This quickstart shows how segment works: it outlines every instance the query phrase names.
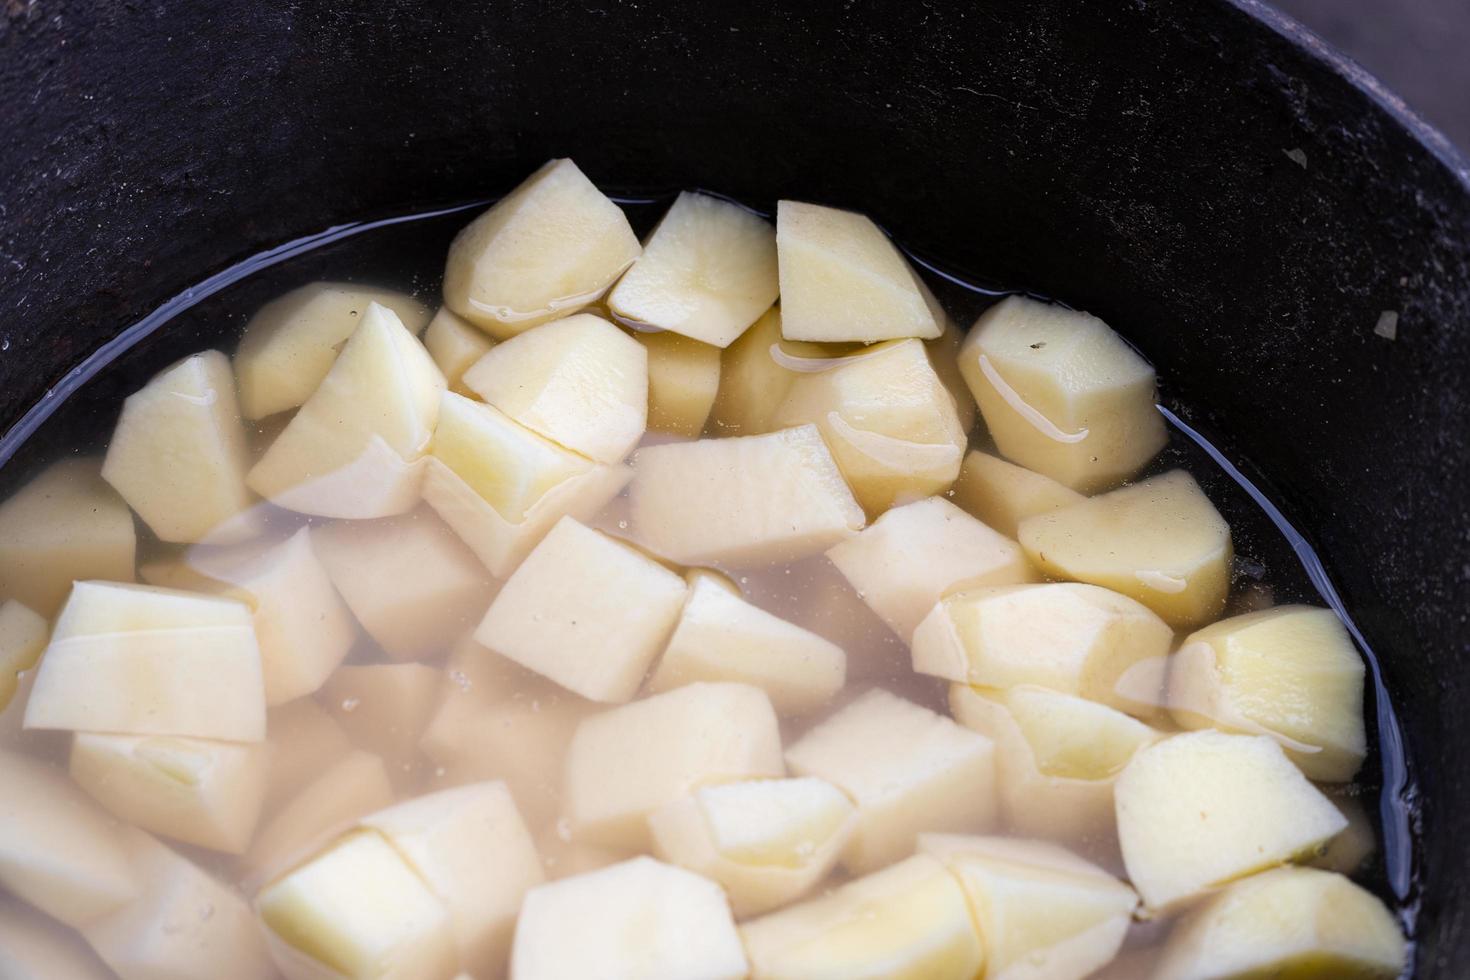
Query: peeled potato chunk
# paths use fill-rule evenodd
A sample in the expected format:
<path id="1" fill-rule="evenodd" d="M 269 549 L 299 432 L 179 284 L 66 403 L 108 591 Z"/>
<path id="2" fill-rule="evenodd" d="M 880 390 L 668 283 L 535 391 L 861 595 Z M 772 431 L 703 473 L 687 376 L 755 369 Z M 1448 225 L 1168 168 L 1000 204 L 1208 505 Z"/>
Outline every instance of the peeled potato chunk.
<path id="1" fill-rule="evenodd" d="M 268 711 L 266 748 L 267 762 L 267 778 L 263 813 L 274 814 L 283 803 L 291 799 L 310 782 L 351 752 L 351 744 L 345 732 L 333 717 L 313 699 L 302 698 Z"/>
<path id="2" fill-rule="evenodd" d="M 826 894 L 743 924 L 740 931 L 750 958 L 752 980 L 970 980 L 981 976 L 984 952 L 959 881 L 937 859 L 921 853 L 836 888 Z"/>
<path id="3" fill-rule="evenodd" d="M 323 517 L 376 518 L 406 512 L 418 501 L 422 476 L 420 461 L 427 449 L 446 382 L 426 350 L 390 309 L 372 302 L 326 376 L 247 475 L 248 486 L 278 506 Z"/>
<path id="4" fill-rule="evenodd" d="M 1213 728 L 1279 737 L 1288 754 L 1311 780 L 1322 782 L 1348 782 L 1363 763 L 1367 748 L 1362 708 L 1365 665 L 1342 623 L 1332 610 L 1295 605 L 1232 617 L 1191 634 L 1174 657 L 1169 676 L 1169 708 L 1175 720 L 1185 728 Z"/>
<path id="5" fill-rule="evenodd" d="M 394 770 L 395 781 L 412 768 L 417 758 L 417 745 L 431 718 L 439 693 L 440 671 L 422 664 L 399 664 L 349 665 L 339 668 L 322 688 L 318 696 L 355 745 L 381 756 Z"/>
<path id="6" fill-rule="evenodd" d="M 14 599 L 0 603 L 0 712 L 4 712 L 18 688 L 19 675 L 34 668 L 47 643 L 49 628 L 47 621 L 28 607 Z"/>
<path id="7" fill-rule="evenodd" d="M 658 856 L 710 878 L 725 889 L 736 917 L 741 918 L 769 911 L 803 895 L 829 874 L 856 824 L 856 808 L 841 790 L 818 778 L 749 780 L 704 787 L 653 812 L 648 818 Z"/>
<path id="8" fill-rule="evenodd" d="M 369 304 L 378 303 L 395 313 L 409 331 L 418 335 L 429 321 L 430 310 L 410 296 L 389 290 L 344 283 L 318 282 L 304 285 L 262 306 L 247 324 L 234 359 L 242 409 L 246 418 L 258 419 L 302 405 L 328 374 L 341 348 L 365 316 Z"/>
<path id="9" fill-rule="evenodd" d="M 999 532 L 1014 538 L 1018 533 L 1020 522 L 1029 517 L 1047 513 L 1082 502 L 1086 497 L 1051 478 L 975 449 L 966 455 L 954 488 L 953 499 L 956 504 Z"/>
<path id="10" fill-rule="evenodd" d="M 859 534 L 829 549 L 827 556 L 862 598 L 905 642 L 945 593 L 957 588 L 1019 584 L 1034 581 L 1035 575 L 1017 543 L 997 533 L 941 497 L 934 497 L 890 509 Z"/>
<path id="11" fill-rule="evenodd" d="M 0 976 L 10 980 L 113 980 L 113 974 L 88 949 L 78 937 L 61 932 L 53 921 L 39 914 L 14 905 L 0 905 Z"/>
<path id="12" fill-rule="evenodd" d="M 808 425 L 769 434 L 644 447 L 636 455 L 630 493 L 634 526 L 638 539 L 659 555 L 684 564 L 761 565 L 793 560 L 825 550 L 863 526 L 864 516 L 815 427 Z"/>
<path id="13" fill-rule="evenodd" d="M 866 343 L 897 338 L 933 338 L 942 332 L 917 277 L 902 254 L 870 218 L 856 213 L 802 202 L 779 201 L 777 215 L 777 243 L 784 335 L 792 339 L 812 341 L 857 341 Z"/>
<path id="14" fill-rule="evenodd" d="M 254 498 L 246 486 L 248 451 L 228 358 L 216 350 L 193 355 L 163 371 L 125 401 L 102 468 L 102 475 L 162 541 L 228 543 L 254 535 L 258 524 L 248 512 Z"/>
<path id="15" fill-rule="evenodd" d="M 262 808 L 268 760 L 265 745 L 170 737 L 117 735 L 77 732 L 70 753 L 70 770 L 73 780 L 108 810 L 124 821 L 156 834 L 203 847 L 234 854 L 242 853 L 249 843 Z"/>
<path id="16" fill-rule="evenodd" d="M 1105 489 L 1133 475 L 1162 449 L 1167 439 L 1162 417 L 1156 412 L 1155 370 L 1103 321 L 1088 314 L 1019 296 L 1011 296 L 986 311 L 974 324 L 958 356 L 961 369 L 1000 452 L 1010 460 L 1084 493 Z"/>
<path id="17" fill-rule="evenodd" d="M 632 849 L 646 845 L 649 839 L 646 817 L 655 810 L 706 783 L 785 774 L 776 714 L 763 690 L 736 683 L 694 683 L 586 718 L 579 724 L 566 754 L 564 811 L 575 839 Z"/>
<path id="18" fill-rule="evenodd" d="M 463 374 L 494 345 L 493 339 L 447 307 L 442 307 L 429 322 L 423 338 L 425 347 L 445 378 L 450 390 L 466 395 L 471 393 L 462 383 Z"/>
<path id="19" fill-rule="evenodd" d="M 795 715 L 812 711 L 829 702 L 844 685 L 846 657 L 840 646 L 765 611 L 706 578 L 693 584 L 677 625 L 647 686 L 651 692 L 666 691 L 694 681 L 737 681 L 764 688 L 778 712 Z"/>
<path id="20" fill-rule="evenodd" d="M 608 295 L 608 306 L 619 319 L 668 331 L 724 349 L 777 300 L 778 273 L 775 231 L 767 221 L 735 204 L 705 194 L 686 192 L 680 194 L 648 239 L 639 258 Z"/>
<path id="21" fill-rule="evenodd" d="M 1219 980 L 1263 976 L 1324 980 L 1351 978 L 1391 980 L 1402 975 L 1407 959 L 1406 943 L 1393 916 L 1378 898 L 1339 874 L 1306 868 L 1282 868 L 1255 875 L 1234 884 L 1191 913 L 1171 933 L 1155 977 L 1159 980 Z"/>
<path id="22" fill-rule="evenodd" d="M 573 451 L 603 463 L 620 463 L 640 440 L 647 425 L 648 395 L 648 354 L 644 347 L 606 320 L 591 314 L 579 314 L 541 326 L 494 347 L 464 373 L 463 383 L 490 404 L 529 429 Z"/>
<path id="23" fill-rule="evenodd" d="M 243 863 L 253 880 L 264 880 L 310 856 L 314 848 L 350 828 L 363 816 L 388 807 L 394 800 L 394 791 L 383 759 L 368 752 L 351 750 L 323 770 L 290 797 L 259 830 Z"/>
<path id="24" fill-rule="evenodd" d="M 650 430 L 691 438 L 699 437 L 716 401 L 720 377 L 721 352 L 717 347 L 671 332 L 634 334 L 634 338 L 648 351 L 648 426 Z"/>
<path id="25" fill-rule="evenodd" d="M 748 975 L 747 961 L 725 897 L 718 885 L 698 875 L 644 856 L 601 869 L 542 885 L 527 893 L 515 937 L 510 974 L 518 980 L 580 980 L 593 977 L 605 980 L 741 980 Z"/>
<path id="26" fill-rule="evenodd" d="M 1138 752 L 1119 777 L 1114 790 L 1119 839 L 1129 878 L 1149 908 L 1162 911 L 1209 889 L 1319 848 L 1347 825 L 1347 820 L 1320 791 L 1311 785 L 1272 738 L 1202 731 L 1176 735 Z"/>
<path id="27" fill-rule="evenodd" d="M 931 362 L 947 390 L 953 398 L 961 428 L 967 434 L 973 430 L 977 415 L 977 406 L 963 378 L 957 358 L 965 335 L 955 324 L 925 285 L 923 290 L 932 312 L 943 328 L 940 336 L 925 341 Z"/>
<path id="28" fill-rule="evenodd" d="M 131 511 L 114 489 L 101 479 L 96 461 L 87 459 L 67 459 L 50 466 L 0 505 L 0 594 L 19 601 L 44 616 L 53 616 L 66 599 L 74 581 L 91 579 L 133 582 L 137 536 Z"/>
<path id="29" fill-rule="evenodd" d="M 920 837 L 920 850 L 944 863 L 959 880 L 969 900 L 985 952 L 987 977 L 1039 980 L 1083 980 L 1115 958 L 1127 932 L 1138 900 L 1132 889 L 1098 867 L 1053 844 L 1012 838 L 927 834 Z"/>
<path id="30" fill-rule="evenodd" d="M 918 834 L 925 831 L 979 831 L 991 826 L 997 814 L 995 754 L 992 740 L 916 704 L 877 688 L 858 698 L 806 734 L 785 753 L 792 774 L 822 778 L 844 790 L 859 805 L 858 825 L 842 857 L 843 865 L 857 874 L 878 868 L 911 852 Z"/>
<path id="31" fill-rule="evenodd" d="M 774 429 L 771 420 L 800 373 L 792 367 L 810 363 L 825 364 L 837 348 L 783 339 L 780 308 L 771 307 L 721 354 L 719 383 L 711 416 L 716 433 L 721 436 L 762 434 Z"/>
<path id="32" fill-rule="evenodd" d="M 642 249 L 620 207 L 602 194 L 570 159 L 551 160 L 459 233 L 449 247 L 443 290 L 445 303 L 451 310 L 497 338 L 506 338 L 574 311 L 598 299 L 638 257 Z"/>

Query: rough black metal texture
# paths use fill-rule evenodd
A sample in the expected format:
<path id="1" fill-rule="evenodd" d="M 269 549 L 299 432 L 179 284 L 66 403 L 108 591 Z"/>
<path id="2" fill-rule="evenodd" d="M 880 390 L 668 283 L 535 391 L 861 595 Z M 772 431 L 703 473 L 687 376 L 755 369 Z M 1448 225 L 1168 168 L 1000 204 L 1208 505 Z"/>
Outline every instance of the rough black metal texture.
<path id="1" fill-rule="evenodd" d="M 1470 975 L 1470 887 L 1464 842 L 1470 831 L 1470 754 L 1461 720 L 1470 690 L 1470 183 L 1463 161 L 1352 68 L 1250 0 L 871 0 L 845 4 L 586 0 L 236 4 L 151 0 L 8 0 L 0 9 L 0 332 L 0 425 L 8 425 L 91 350 L 188 283 L 262 247 L 348 219 L 499 193 L 551 155 L 570 155 L 604 187 L 664 189 L 696 183 L 760 203 L 786 195 L 866 208 L 906 241 L 971 271 L 1056 294 L 1117 324 L 1147 352 L 1197 424 L 1258 475 L 1318 547 L 1384 664 L 1403 717 L 1422 792 L 1421 977 Z M 1395 340 L 1373 332 L 1384 310 L 1398 313 Z"/>

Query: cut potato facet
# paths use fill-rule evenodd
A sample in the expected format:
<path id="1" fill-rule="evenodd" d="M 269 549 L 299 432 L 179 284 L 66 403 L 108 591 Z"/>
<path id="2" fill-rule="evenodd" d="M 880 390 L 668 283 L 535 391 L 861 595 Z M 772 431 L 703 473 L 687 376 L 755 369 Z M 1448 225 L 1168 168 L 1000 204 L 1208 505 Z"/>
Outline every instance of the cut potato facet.
<path id="1" fill-rule="evenodd" d="M 264 880 L 310 856 L 314 848 L 348 829 L 361 817 L 389 806 L 394 800 L 393 787 L 382 759 L 368 752 L 352 750 L 336 762 L 317 774 L 262 826 L 243 862 L 254 880 Z"/>
<path id="2" fill-rule="evenodd" d="M 505 338 L 572 312 L 596 300 L 639 257 L 641 247 L 621 209 L 594 186 L 570 159 L 550 161 L 499 202 L 460 231 L 449 248 L 444 278 L 443 297 L 448 308 L 494 336 Z"/>
<path id="3" fill-rule="evenodd" d="M 1177 735 L 1137 752 L 1119 777 L 1114 790 L 1119 839 L 1130 880 L 1151 909 L 1163 910 L 1209 889 L 1319 848 L 1348 824 L 1344 816 L 1299 772 L 1272 738 L 1201 731 Z"/>
<path id="4" fill-rule="evenodd" d="M 1010 460 L 1084 493 L 1105 489 L 1133 475 L 1162 449 L 1167 439 L 1162 418 L 1156 410 L 1155 370 L 1104 322 L 1088 314 L 1021 296 L 1011 296 L 986 311 L 974 324 L 958 356 L 961 369 L 1000 452 Z"/>
<path id="5" fill-rule="evenodd" d="M 423 339 L 425 347 L 444 376 L 450 389 L 460 394 L 471 394 L 462 382 L 463 374 L 495 344 L 491 337 L 446 307 L 442 307 L 429 323 Z"/>
<path id="6" fill-rule="evenodd" d="M 609 294 L 608 306 L 621 319 L 675 333 L 721 348 L 726 347 L 776 301 L 779 286 L 775 231 L 767 221 L 735 204 L 700 193 L 682 192 L 648 239 L 642 254 Z"/>
<path id="7" fill-rule="evenodd" d="M 777 215 L 777 241 L 784 336 L 807 341 L 857 341 L 866 343 L 897 338 L 934 338 L 942 333 L 915 273 L 899 250 L 868 217 L 853 212 L 792 201 L 779 201 Z"/>
<path id="8" fill-rule="evenodd" d="M 163 541 L 228 543 L 252 536 L 259 528 L 249 511 L 253 498 L 245 483 L 248 451 L 228 358 L 216 350 L 191 356 L 160 373 L 125 401 L 101 471 L 103 477 Z"/>
<path id="9" fill-rule="evenodd" d="M 350 740 L 335 719 L 314 699 L 302 698 L 269 710 L 267 724 L 267 779 L 263 812 L 273 814 L 317 776 L 327 770 L 351 751 Z"/>
<path id="10" fill-rule="evenodd" d="M 966 455 L 953 491 L 953 500 L 959 506 L 998 531 L 1013 538 L 1018 534 L 1020 522 L 1026 518 L 1051 512 L 1084 501 L 1084 496 L 1051 478 L 975 449 Z"/>
<path id="11" fill-rule="evenodd" d="M 786 762 L 794 774 L 822 778 L 844 790 L 859 805 L 859 824 L 841 859 L 845 867 L 858 873 L 878 868 L 911 852 L 918 834 L 927 831 L 975 831 L 988 829 L 998 812 L 993 741 L 927 709 L 877 688 L 857 699 L 808 732 L 786 752 Z"/>
<path id="12" fill-rule="evenodd" d="M 942 326 L 942 334 L 924 342 L 936 372 L 953 398 L 961 428 L 967 434 L 973 430 L 977 416 L 977 407 L 959 368 L 958 355 L 966 335 L 955 324 L 922 281 L 918 279 L 929 302 L 931 311 Z"/>
<path id="13" fill-rule="evenodd" d="M 17 690 L 20 674 L 33 669 L 46 646 L 49 633 L 49 625 L 45 619 L 25 605 L 15 600 L 8 600 L 0 604 L 0 712 L 4 712 Z"/>
<path id="14" fill-rule="evenodd" d="M 800 373 L 788 365 L 801 363 L 800 358 L 814 360 L 832 357 L 833 350 L 818 344 L 789 341 L 782 338 L 781 315 L 778 307 L 772 307 L 723 351 L 716 400 L 711 414 L 716 434 L 723 436 L 757 435 L 772 431 L 771 419 Z"/>
<path id="15" fill-rule="evenodd" d="M 634 334 L 634 338 L 648 351 L 648 426 L 650 430 L 696 439 L 702 431 L 716 401 L 720 377 L 721 352 L 717 347 L 671 332 Z"/>
<path id="16" fill-rule="evenodd" d="M 439 694 L 440 671 L 422 664 L 350 665 L 337 669 L 317 696 L 356 746 L 381 756 L 392 769 L 396 781 L 413 768 L 418 756 L 418 743 L 430 720 Z"/>
<path id="17" fill-rule="evenodd" d="M 1042 571 L 1056 578 L 1085 582 L 1109 588 L 1143 602 L 1175 628 L 1191 628 L 1214 619 L 1223 611 L 1229 588 L 1233 551 L 1230 529 L 1191 476 L 1177 470 L 1020 522 L 1019 539 L 1027 554 Z"/>
<path id="18" fill-rule="evenodd" d="M 10 980 L 113 980 L 113 974 L 86 946 L 78 937 L 58 930 L 54 921 L 40 914 L 14 905 L 0 906 L 0 976 Z"/>

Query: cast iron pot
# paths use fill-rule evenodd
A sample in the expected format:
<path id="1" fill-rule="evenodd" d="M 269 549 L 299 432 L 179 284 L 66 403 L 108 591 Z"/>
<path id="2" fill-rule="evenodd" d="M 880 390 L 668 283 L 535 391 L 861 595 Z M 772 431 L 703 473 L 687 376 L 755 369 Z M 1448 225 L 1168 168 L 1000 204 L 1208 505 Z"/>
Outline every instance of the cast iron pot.
<path id="1" fill-rule="evenodd" d="M 1158 366 L 1167 391 L 1303 532 L 1381 663 L 1413 768 L 1383 791 L 1398 841 L 1386 884 L 1414 924 L 1421 978 L 1470 976 L 1470 756 L 1462 729 L 1470 686 L 1470 324 L 1470 168 L 1445 142 L 1359 70 L 1255 0 L 864 0 L 839 4 L 588 0 L 230 4 L 149 1 L 8 0 L 0 10 L 0 426 L 6 459 L 68 390 L 157 319 L 123 333 L 182 289 L 244 257 L 330 225 L 499 194 L 550 156 L 570 155 L 604 187 L 662 192 L 696 183 L 760 205 L 796 196 L 867 209 L 908 245 L 995 280 L 1062 297 L 1121 326 Z M 1374 332 L 1384 310 L 1398 313 L 1394 340 Z M 1377 705 L 1383 735 L 1395 738 L 1387 703 Z"/>

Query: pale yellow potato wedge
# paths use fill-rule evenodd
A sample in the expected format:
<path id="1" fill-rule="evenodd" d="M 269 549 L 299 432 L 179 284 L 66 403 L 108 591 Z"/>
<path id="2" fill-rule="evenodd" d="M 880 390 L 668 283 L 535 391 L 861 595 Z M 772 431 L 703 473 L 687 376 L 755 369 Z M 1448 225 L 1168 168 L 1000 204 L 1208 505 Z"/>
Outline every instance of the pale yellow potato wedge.
<path id="1" fill-rule="evenodd" d="M 266 748 L 267 764 L 267 779 L 262 813 L 273 815 L 311 782 L 349 754 L 352 748 L 347 734 L 332 716 L 314 699 L 302 698 L 268 711 Z"/>
<path id="2" fill-rule="evenodd" d="M 721 352 L 718 348 L 670 331 L 656 333 L 635 333 L 634 337 L 648 352 L 648 426 L 649 430 L 696 439 L 703 430 L 716 401 L 720 379 Z"/>
<path id="3" fill-rule="evenodd" d="M 45 619 L 22 603 L 14 600 L 7 600 L 0 604 L 0 713 L 4 712 L 18 689 L 19 675 L 34 668 L 47 644 L 50 626 Z"/>
<path id="4" fill-rule="evenodd" d="M 53 920 L 15 904 L 0 905 L 0 975 L 10 980 L 114 980 L 112 973 L 87 947 L 78 936 L 61 931 Z"/>
<path id="5" fill-rule="evenodd" d="M 955 402 L 956 412 L 962 430 L 968 434 L 973 430 L 978 414 L 977 406 L 960 369 L 958 357 L 966 333 L 958 328 L 920 278 L 922 290 L 936 319 L 942 325 L 942 332 L 940 336 L 925 341 L 931 363 Z"/>
<path id="6" fill-rule="evenodd" d="M 772 430 L 771 419 L 800 372 L 791 367 L 822 361 L 848 349 L 852 345 L 828 346 L 782 339 L 780 307 L 771 307 L 721 354 L 719 383 L 710 421 L 716 436 L 737 436 L 762 434 Z"/>
<path id="7" fill-rule="evenodd" d="M 1346 875 L 1357 874 L 1377 848 L 1377 833 L 1375 827 L 1375 817 L 1371 816 L 1360 798 L 1351 796 L 1333 796 L 1332 801 L 1347 820 L 1347 827 L 1330 840 L 1327 845 L 1305 862 L 1313 867 Z"/>
<path id="8" fill-rule="evenodd" d="M 958 478 L 954 485 L 952 499 L 959 506 L 999 532 L 1013 538 L 1018 534 L 1020 522 L 1029 517 L 1047 513 L 1082 502 L 1084 496 L 1051 478 L 975 449 L 966 455 Z"/>
<path id="9" fill-rule="evenodd" d="M 413 774 L 419 759 L 417 745 L 431 718 L 438 697 L 441 674 L 437 669 L 419 663 L 347 665 L 336 670 L 316 696 L 347 734 L 353 745 L 383 757 L 396 784 L 405 781 Z"/>
<path id="10" fill-rule="evenodd" d="M 425 347 L 445 378 L 450 390 L 463 395 L 472 394 L 462 383 L 463 374 L 494 345 L 494 339 L 446 307 L 441 307 L 429 323 L 423 337 Z"/>

